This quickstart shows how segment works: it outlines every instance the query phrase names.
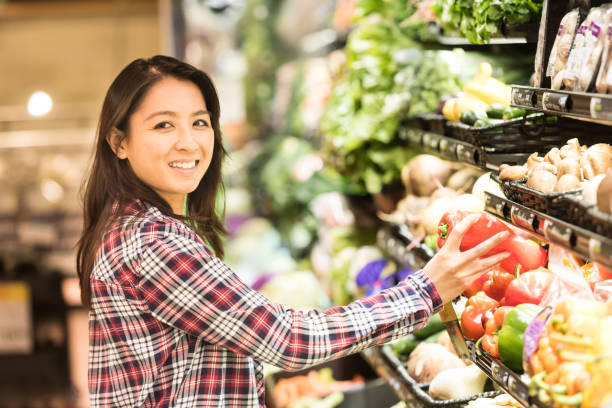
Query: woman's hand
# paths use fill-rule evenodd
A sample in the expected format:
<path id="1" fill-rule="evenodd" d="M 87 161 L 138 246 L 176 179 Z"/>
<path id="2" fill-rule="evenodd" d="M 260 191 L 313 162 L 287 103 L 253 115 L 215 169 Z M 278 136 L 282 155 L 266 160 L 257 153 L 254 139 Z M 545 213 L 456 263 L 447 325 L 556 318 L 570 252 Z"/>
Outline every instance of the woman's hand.
<path id="1" fill-rule="evenodd" d="M 473 248 L 463 252 L 459 249 L 463 236 L 478 219 L 480 214 L 475 214 L 467 217 L 455 227 L 449 236 L 446 243 L 434 257 L 425 266 L 424 271 L 434 284 L 438 291 L 443 303 L 449 302 L 459 295 L 474 281 L 481 275 L 495 266 L 510 255 L 508 252 L 503 252 L 484 258 L 479 258 L 486 254 L 502 242 L 508 237 L 508 232 L 502 232 L 497 234 Z"/>

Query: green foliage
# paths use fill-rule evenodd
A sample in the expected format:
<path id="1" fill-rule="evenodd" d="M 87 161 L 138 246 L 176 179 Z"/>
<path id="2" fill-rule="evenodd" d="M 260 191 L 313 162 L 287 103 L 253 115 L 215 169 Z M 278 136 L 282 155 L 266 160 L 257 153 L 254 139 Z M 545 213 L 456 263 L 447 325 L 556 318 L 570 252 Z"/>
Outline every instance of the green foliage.
<path id="1" fill-rule="evenodd" d="M 451 73 L 448 66 L 435 51 L 422 51 L 420 46 L 402 33 L 394 21 L 377 15 L 372 15 L 362 22 L 349 37 L 346 49 L 347 61 L 343 77 L 335 84 L 327 104 L 321 124 L 325 151 L 332 165 L 370 193 L 379 193 L 385 186 L 399 182 L 401 167 L 416 153 L 407 149 L 397 136 L 398 125 L 403 118 L 433 111 L 442 95 L 459 91 L 460 83 L 457 77 Z"/>
<path id="2" fill-rule="evenodd" d="M 313 146 L 306 140 L 283 134 L 278 134 L 269 138 L 264 144 L 262 149 L 249 166 L 249 183 L 254 189 L 254 198 L 260 213 L 268 216 L 273 215 L 275 225 L 280 232 L 284 242 L 290 249 L 295 257 L 299 258 L 307 254 L 316 237 L 317 221 L 309 209 L 309 203 L 317 196 L 324 193 L 335 191 L 350 194 L 360 193 L 348 180 L 332 168 L 326 167 L 314 172 L 307 180 L 297 180 L 293 169 L 298 161 L 314 152 Z"/>
<path id="3" fill-rule="evenodd" d="M 247 9 L 241 24 L 242 49 L 246 58 L 248 67 L 244 82 L 247 118 L 249 123 L 255 128 L 261 129 L 269 112 L 269 108 L 274 94 L 274 88 L 276 69 L 290 57 L 289 51 L 285 50 L 273 26 L 270 22 L 275 20 L 284 0 L 248 0 Z"/>
<path id="4" fill-rule="evenodd" d="M 536 19 L 542 9 L 542 0 L 482 0 L 478 1 L 468 0 L 437 0 L 433 9 L 443 29 L 453 32 L 457 31 L 470 42 L 480 44 L 488 42 L 492 35 L 497 34 L 503 21 L 510 26 L 528 23 Z"/>

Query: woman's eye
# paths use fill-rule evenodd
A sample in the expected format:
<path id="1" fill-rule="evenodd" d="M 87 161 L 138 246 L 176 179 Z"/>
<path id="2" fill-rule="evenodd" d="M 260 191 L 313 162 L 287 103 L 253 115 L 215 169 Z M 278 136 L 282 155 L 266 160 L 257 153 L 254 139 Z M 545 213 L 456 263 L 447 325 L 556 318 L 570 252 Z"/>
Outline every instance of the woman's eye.
<path id="1" fill-rule="evenodd" d="M 160 122 L 154 126 L 154 129 L 167 129 L 171 127 L 172 125 L 168 122 Z"/>
<path id="2" fill-rule="evenodd" d="M 201 119 L 194 121 L 194 125 L 199 127 L 203 126 L 205 127 L 209 127 L 209 123 L 206 121 Z"/>

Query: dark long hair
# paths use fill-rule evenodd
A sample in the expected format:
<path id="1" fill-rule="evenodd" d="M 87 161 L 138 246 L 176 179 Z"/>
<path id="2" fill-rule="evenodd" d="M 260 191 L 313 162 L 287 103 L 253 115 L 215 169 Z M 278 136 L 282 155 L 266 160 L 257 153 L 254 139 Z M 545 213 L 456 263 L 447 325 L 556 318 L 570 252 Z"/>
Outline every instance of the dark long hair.
<path id="1" fill-rule="evenodd" d="M 122 214 L 122 209 L 131 201 L 138 199 L 157 207 L 163 214 L 186 221 L 212 248 L 218 257 L 223 258 L 222 235 L 226 233 L 223 224 L 215 209 L 217 193 L 222 188 L 221 171 L 222 161 L 226 153 L 223 147 L 219 122 L 220 110 L 218 96 L 212 81 L 203 71 L 174 58 L 160 55 L 147 59 L 137 59 L 125 67 L 114 80 L 107 92 L 103 105 L 98 126 L 93 163 L 83 186 L 84 228 L 77 246 L 77 272 L 79 277 L 83 304 L 89 307 L 91 299 L 90 279 L 97 251 L 107 230 Z M 214 148 L 210 165 L 198 186 L 187 198 L 187 211 L 185 217 L 174 214 L 169 204 L 150 187 L 141 181 L 132 170 L 127 160 L 119 160 L 106 140 L 116 128 L 129 138 L 129 121 L 132 114 L 137 109 L 152 86 L 165 77 L 191 81 L 200 89 L 211 117 L 214 134 Z"/>

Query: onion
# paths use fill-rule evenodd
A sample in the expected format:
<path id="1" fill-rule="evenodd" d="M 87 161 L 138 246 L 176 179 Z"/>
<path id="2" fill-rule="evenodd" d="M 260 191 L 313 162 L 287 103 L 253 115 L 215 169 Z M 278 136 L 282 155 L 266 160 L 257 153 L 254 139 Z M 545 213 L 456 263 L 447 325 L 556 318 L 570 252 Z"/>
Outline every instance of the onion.
<path id="1" fill-rule="evenodd" d="M 431 155 L 422 154 L 415 157 L 409 163 L 409 176 L 411 189 L 415 195 L 424 196 L 429 196 L 439 187 L 445 185 L 452 172 L 452 167 L 450 163 Z"/>

